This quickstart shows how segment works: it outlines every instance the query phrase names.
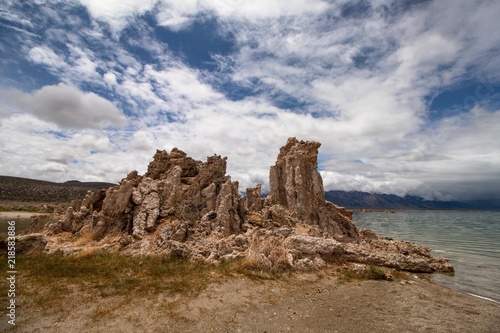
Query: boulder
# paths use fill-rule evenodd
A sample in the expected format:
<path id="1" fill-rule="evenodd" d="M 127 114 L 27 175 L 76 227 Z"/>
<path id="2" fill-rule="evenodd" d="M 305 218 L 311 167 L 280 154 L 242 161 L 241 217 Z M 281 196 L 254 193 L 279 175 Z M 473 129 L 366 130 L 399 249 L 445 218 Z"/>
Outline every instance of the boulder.
<path id="1" fill-rule="evenodd" d="M 43 252 L 45 250 L 48 240 L 45 236 L 39 233 L 34 233 L 32 234 L 16 236 L 16 255 L 28 255 L 39 252 Z"/>
<path id="2" fill-rule="evenodd" d="M 317 237 L 308 236 L 302 235 L 293 235 L 285 239 L 284 244 L 287 249 L 292 250 L 298 251 L 300 254 L 305 255 L 313 256 L 314 257 L 318 255 L 324 258 L 330 259 L 334 257 L 340 257 L 343 252 L 343 244 L 333 239 L 328 239 Z"/>
<path id="3" fill-rule="evenodd" d="M 407 271 L 423 273 L 442 272 L 453 272 L 453 267 L 448 260 L 438 257 L 432 257 L 429 248 L 418 244 L 407 242 L 390 240 L 376 237 L 374 233 L 369 233 L 366 231 L 362 232 L 369 237 L 358 243 L 344 244 L 344 257 L 347 261 L 365 264 L 373 264 Z"/>

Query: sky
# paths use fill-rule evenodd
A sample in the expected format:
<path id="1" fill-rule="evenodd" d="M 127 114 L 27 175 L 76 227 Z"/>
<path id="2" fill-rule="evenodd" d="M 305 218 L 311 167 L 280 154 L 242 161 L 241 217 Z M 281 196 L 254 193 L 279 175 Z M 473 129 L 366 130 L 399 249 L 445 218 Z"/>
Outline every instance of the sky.
<path id="1" fill-rule="evenodd" d="M 199 161 L 214 154 L 228 157 L 227 173 L 240 182 L 240 192 L 259 183 L 267 190 L 269 169 L 288 137 L 321 142 L 318 165 L 326 190 L 352 190 L 402 195 L 417 195 L 427 199 L 454 200 L 500 198 L 500 1 L 467 0 L 412 1 L 394 0 L 349 1 L 299 0 L 33 0 L 21 1 L 0 1 L 0 174 L 62 182 L 69 180 L 118 182 L 134 169 L 144 174 L 156 150 L 177 147 Z"/>

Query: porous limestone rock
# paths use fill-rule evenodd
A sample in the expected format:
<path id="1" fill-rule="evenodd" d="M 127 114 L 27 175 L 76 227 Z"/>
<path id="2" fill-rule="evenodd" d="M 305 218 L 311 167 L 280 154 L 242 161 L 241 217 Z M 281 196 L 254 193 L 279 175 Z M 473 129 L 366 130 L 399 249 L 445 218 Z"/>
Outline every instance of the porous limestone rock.
<path id="1" fill-rule="evenodd" d="M 261 185 L 246 190 L 246 199 L 239 194 L 239 183 L 226 174 L 226 157 L 211 156 L 204 162 L 194 160 L 175 147 L 170 152 L 157 150 L 145 174 L 141 176 L 134 170 L 116 186 L 97 193 L 88 193 L 83 200 L 75 202 L 58 223 L 50 223 L 44 232 L 51 237 L 61 237 L 67 241 L 49 242 L 48 251 L 76 252 L 89 247 L 101 249 L 117 248 L 126 254 L 137 255 L 156 253 L 196 260 L 215 261 L 243 258 L 249 263 L 273 270 L 286 266 L 301 267 L 321 267 L 327 262 L 342 260 L 368 264 L 374 264 L 414 271 L 448 271 L 453 268 L 445 259 L 431 257 L 427 248 L 404 242 L 389 241 L 378 237 L 372 232 L 365 230 L 358 231 L 352 220 L 352 212 L 325 200 L 323 185 L 317 162 L 320 143 L 290 138 L 280 150 L 276 163 L 269 169 L 270 190 L 266 199 L 261 197 Z M 72 237 L 63 237 L 65 233 L 73 233 Z"/>
<path id="2" fill-rule="evenodd" d="M 47 237 L 42 234 L 38 233 L 33 233 L 26 235 L 19 235 L 15 237 L 15 243 L 16 255 L 27 255 L 44 251 L 48 242 Z M 7 249 L 7 240 L 1 240 L 0 248 L 4 248 Z"/>
<path id="3" fill-rule="evenodd" d="M 160 214 L 160 197 L 158 193 L 158 188 L 159 182 L 155 181 L 148 177 L 144 177 L 132 193 L 132 200 L 135 205 L 133 221 L 133 236 L 141 236 L 148 232 L 152 232 L 155 228 L 157 219 Z"/>
<path id="4" fill-rule="evenodd" d="M 422 272 L 426 273 L 439 272 L 453 272 L 453 267 L 448 260 L 440 257 L 432 257 L 430 248 L 417 244 L 409 242 L 392 240 L 378 237 L 372 232 L 364 228 L 360 242 L 353 244 L 344 244 L 344 259 L 348 261 L 366 264 L 372 264 L 414 272 Z"/>
<path id="5" fill-rule="evenodd" d="M 284 245 L 289 249 L 297 250 L 302 254 L 310 255 L 314 255 L 318 254 L 322 256 L 326 256 L 328 257 L 337 254 L 343 254 L 343 244 L 333 239 L 324 238 L 301 235 L 293 235 L 285 239 Z"/>
<path id="6" fill-rule="evenodd" d="M 48 215 L 42 214 L 44 215 L 34 215 L 30 217 L 30 226 L 28 232 L 31 233 L 39 233 L 44 231 L 44 230 L 48 225 L 50 221 L 50 216 Z"/>
<path id="7" fill-rule="evenodd" d="M 270 191 L 266 200 L 271 204 L 276 204 L 285 207 L 295 218 L 308 224 L 317 225 L 322 235 L 342 241 L 352 241 L 359 237 L 355 226 L 347 215 L 336 206 L 325 200 L 323 184 L 321 176 L 317 169 L 318 150 L 321 144 L 313 141 L 300 141 L 295 138 L 289 138 L 285 146 L 281 148 L 276 163 L 270 170 Z"/>
<path id="8" fill-rule="evenodd" d="M 241 217 L 240 203 L 238 191 L 238 182 L 231 182 L 229 180 L 222 185 L 216 203 L 216 212 L 218 224 L 222 227 L 223 233 L 227 236 L 241 232 Z"/>
<path id="9" fill-rule="evenodd" d="M 259 212 L 261 211 L 263 206 L 262 202 L 263 200 L 261 196 L 261 189 L 262 185 L 258 184 L 255 188 L 247 188 L 246 191 L 246 208 L 248 212 Z"/>

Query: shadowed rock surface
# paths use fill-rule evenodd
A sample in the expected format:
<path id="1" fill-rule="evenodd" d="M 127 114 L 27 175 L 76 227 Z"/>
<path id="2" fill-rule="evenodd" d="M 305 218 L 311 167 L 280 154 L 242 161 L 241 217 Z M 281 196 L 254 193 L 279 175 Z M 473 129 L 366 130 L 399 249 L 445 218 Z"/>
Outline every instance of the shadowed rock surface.
<path id="1" fill-rule="evenodd" d="M 241 258 L 250 264 L 270 269 L 278 269 L 284 266 L 301 267 L 322 266 L 327 261 L 348 261 L 375 264 L 418 272 L 451 271 L 452 267 L 446 259 L 430 257 L 430 249 L 415 244 L 380 239 L 371 231 L 358 231 L 352 220 L 352 213 L 325 200 L 322 179 L 317 169 L 319 143 L 290 138 L 280 150 L 276 163 L 270 169 L 270 191 L 266 199 L 261 198 L 261 185 L 246 190 L 246 199 L 239 194 L 239 184 L 226 174 L 226 157 L 211 156 L 204 162 L 194 160 L 175 147 L 170 153 L 158 149 L 144 176 L 133 171 L 116 186 L 96 193 L 89 191 L 83 200 L 77 200 L 58 222 L 47 225 L 44 232 L 49 241 L 45 250 L 71 253 L 91 248 L 119 251 L 129 254 L 145 254 L 158 253 L 190 259 L 213 261 Z"/>

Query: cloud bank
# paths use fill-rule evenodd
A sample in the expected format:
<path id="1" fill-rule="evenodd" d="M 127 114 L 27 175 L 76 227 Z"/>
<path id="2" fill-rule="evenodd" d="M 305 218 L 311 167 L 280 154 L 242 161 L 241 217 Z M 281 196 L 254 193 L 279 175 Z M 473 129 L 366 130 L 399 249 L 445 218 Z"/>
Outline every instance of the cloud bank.
<path id="1" fill-rule="evenodd" d="M 17 90 L 8 90 L 0 93 L 0 97 L 4 102 L 16 107 L 20 110 L 29 112 L 34 116 L 40 119 L 54 124 L 62 128 L 76 129 L 83 128 L 101 128 L 107 126 L 120 126 L 126 124 L 126 117 L 111 102 L 91 92 L 85 93 L 74 87 L 64 84 L 59 84 L 55 86 L 46 86 L 30 94 Z"/>
<path id="2" fill-rule="evenodd" d="M 0 38 L 0 65 L 5 75 L 0 81 L 0 167 L 3 174 L 64 181 L 70 179 L 117 181 L 134 168 L 143 173 L 155 150 L 177 147 L 200 160 L 214 153 L 228 156 L 228 173 L 241 182 L 241 191 L 260 182 L 267 186 L 268 168 L 289 136 L 320 141 L 320 168 L 326 189 L 358 190 L 445 199 L 500 197 L 496 184 L 500 178 L 499 142 L 495 138 L 499 130 L 500 89 L 499 28 L 500 3 L 493 1 L 291 1 L 101 1 L 69 1 L 8 2 L 0 12 L 0 29 L 7 31 Z"/>

